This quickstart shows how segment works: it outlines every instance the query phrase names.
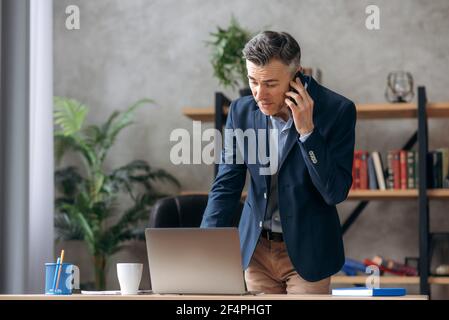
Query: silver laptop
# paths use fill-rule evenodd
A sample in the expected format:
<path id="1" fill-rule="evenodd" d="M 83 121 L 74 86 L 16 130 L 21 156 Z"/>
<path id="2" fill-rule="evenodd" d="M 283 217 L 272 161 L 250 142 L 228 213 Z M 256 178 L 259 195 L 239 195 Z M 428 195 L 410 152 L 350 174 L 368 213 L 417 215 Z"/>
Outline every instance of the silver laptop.
<path id="1" fill-rule="evenodd" d="M 199 294 L 247 294 L 245 286 L 240 249 L 238 228 L 213 228 L 209 229 L 199 228 L 147 228 L 145 232 L 152 290 L 154 293 Z"/>

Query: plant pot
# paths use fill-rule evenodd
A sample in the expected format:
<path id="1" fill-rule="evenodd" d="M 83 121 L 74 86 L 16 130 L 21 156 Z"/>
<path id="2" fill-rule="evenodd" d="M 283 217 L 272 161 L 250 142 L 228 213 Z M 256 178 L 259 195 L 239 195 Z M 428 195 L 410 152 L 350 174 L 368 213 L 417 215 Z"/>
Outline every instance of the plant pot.
<path id="1" fill-rule="evenodd" d="M 247 87 L 248 88 L 244 88 L 239 90 L 240 96 L 240 97 L 249 96 L 247 95 L 252 95 L 251 89 Z"/>

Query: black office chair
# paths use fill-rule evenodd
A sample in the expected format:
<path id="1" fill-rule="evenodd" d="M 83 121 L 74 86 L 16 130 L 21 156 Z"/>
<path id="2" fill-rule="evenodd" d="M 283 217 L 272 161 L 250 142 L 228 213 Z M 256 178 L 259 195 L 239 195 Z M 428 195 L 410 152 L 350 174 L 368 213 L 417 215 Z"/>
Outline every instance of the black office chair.
<path id="1" fill-rule="evenodd" d="M 182 195 L 160 199 L 155 204 L 150 213 L 149 222 L 149 227 L 154 228 L 173 228 L 177 227 L 181 228 L 194 227 L 199 227 L 201 223 L 204 212 L 207 205 L 208 195 L 206 194 L 195 194 L 191 195 Z M 243 206 L 243 202 L 240 201 L 235 214 L 232 220 L 231 226 L 238 227 Z"/>

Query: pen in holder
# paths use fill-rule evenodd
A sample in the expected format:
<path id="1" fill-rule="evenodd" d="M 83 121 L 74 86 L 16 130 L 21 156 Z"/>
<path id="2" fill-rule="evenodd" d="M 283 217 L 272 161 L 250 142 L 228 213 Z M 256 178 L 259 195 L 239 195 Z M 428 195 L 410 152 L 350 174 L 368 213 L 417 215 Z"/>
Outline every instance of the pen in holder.
<path id="1" fill-rule="evenodd" d="M 56 263 L 45 263 L 46 270 L 45 287 L 45 294 L 52 295 L 71 295 L 74 288 L 74 280 L 79 283 L 79 272 L 78 268 L 74 265 L 70 263 L 64 263 L 64 251 L 61 252 L 61 257 L 58 258 Z"/>
<path id="2" fill-rule="evenodd" d="M 61 263 L 59 256 L 58 258 L 55 267 L 53 279 L 53 283 L 51 289 L 52 287 L 53 292 L 55 292 L 56 288 L 56 283 L 58 274 L 61 269 L 60 267 Z"/>
<path id="3" fill-rule="evenodd" d="M 53 287 L 56 291 L 59 286 L 60 277 L 61 273 L 61 264 L 63 263 L 64 259 L 64 249 L 63 251 L 62 249 L 60 258 L 58 258 L 59 263 L 57 262 L 56 270 L 55 273 L 55 277 L 57 272 L 57 279 L 55 283 L 54 281 L 54 285 Z"/>

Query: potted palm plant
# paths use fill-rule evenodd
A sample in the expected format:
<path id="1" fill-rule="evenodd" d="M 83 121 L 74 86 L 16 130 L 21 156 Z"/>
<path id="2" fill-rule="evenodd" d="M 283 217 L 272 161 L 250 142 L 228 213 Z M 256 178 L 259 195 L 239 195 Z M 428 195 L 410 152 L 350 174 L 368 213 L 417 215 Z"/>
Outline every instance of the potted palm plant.
<path id="1" fill-rule="evenodd" d="M 241 27 L 234 16 L 232 16 L 229 27 L 225 29 L 218 26 L 217 28 L 217 32 L 211 33 L 213 40 L 205 42 L 212 48 L 211 57 L 211 62 L 214 71 L 214 75 L 224 87 L 230 87 L 233 89 L 240 88 L 240 96 L 251 94 L 248 84 L 246 65 L 245 59 L 243 58 L 242 51 L 245 45 L 250 39 L 252 33 Z"/>
<path id="2" fill-rule="evenodd" d="M 157 181 L 166 181 L 179 187 L 178 181 L 171 175 L 163 170 L 153 168 L 144 160 L 136 160 L 112 170 L 105 170 L 104 162 L 119 133 L 125 128 L 131 125 L 133 113 L 140 105 L 153 102 L 148 99 L 139 100 L 123 112 L 114 111 L 104 124 L 86 126 L 85 121 L 88 110 L 86 106 L 75 100 L 55 96 L 54 103 L 55 107 L 54 116 L 56 127 L 54 132 L 56 160 L 58 164 L 63 156 L 68 150 L 76 151 L 82 162 L 82 167 L 69 166 L 55 170 L 55 183 L 58 194 L 55 201 L 55 225 L 59 240 L 82 240 L 86 242 L 88 250 L 92 257 L 95 271 L 95 287 L 100 290 L 104 290 L 106 286 L 106 268 L 109 257 L 120 250 L 125 241 L 137 238 L 143 234 L 137 227 L 138 222 L 147 217 L 149 209 L 156 200 L 165 195 L 157 191 L 152 185 Z M 119 215 L 118 196 L 121 204 L 126 201 L 131 205 Z"/>

